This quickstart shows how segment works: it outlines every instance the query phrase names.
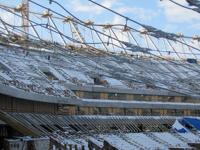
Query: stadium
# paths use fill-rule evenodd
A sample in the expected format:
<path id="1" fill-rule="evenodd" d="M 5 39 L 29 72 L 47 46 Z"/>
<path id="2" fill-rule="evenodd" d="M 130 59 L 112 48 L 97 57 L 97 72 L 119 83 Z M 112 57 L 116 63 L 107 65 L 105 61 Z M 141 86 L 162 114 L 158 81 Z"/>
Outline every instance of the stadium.
<path id="1" fill-rule="evenodd" d="M 96 23 L 90 20 L 82 20 L 64 7 L 59 1 L 53 0 L 42 2 L 34 0 L 22 0 L 15 6 L 0 1 L 0 12 L 8 16 L 13 15 L 15 22 L 9 22 L 0 15 L 0 148 L 8 150 L 27 150 L 31 149 L 38 150 L 48 149 L 79 150 L 133 150 L 138 149 L 143 150 L 174 149 L 200 149 L 200 137 L 199 133 L 200 127 L 200 95 L 199 91 L 200 87 L 199 45 L 200 37 L 196 35 L 190 36 L 179 33 L 169 33 L 151 26 L 143 24 L 113 10 L 93 0 L 87 0 L 94 6 L 105 10 L 109 13 L 116 15 L 124 19 L 124 24 L 114 24 Z M 193 0 L 187 0 L 188 6 L 184 6 L 172 0 L 168 0 L 173 4 L 198 14 L 200 6 L 199 1 Z"/>

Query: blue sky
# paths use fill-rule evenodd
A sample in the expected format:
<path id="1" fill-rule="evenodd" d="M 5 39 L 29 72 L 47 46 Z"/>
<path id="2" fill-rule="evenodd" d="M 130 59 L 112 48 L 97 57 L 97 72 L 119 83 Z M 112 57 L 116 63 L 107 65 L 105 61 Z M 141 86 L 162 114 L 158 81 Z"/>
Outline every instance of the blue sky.
<path id="1" fill-rule="evenodd" d="M 193 35 L 195 34 L 200 35 L 200 14 L 185 9 L 175 5 L 171 3 L 167 0 L 159 1 L 161 0 L 94 0 L 127 16 L 144 24 L 150 25 L 166 31 L 171 32 L 179 33 L 180 32 L 189 35 Z M 69 10 L 75 14 L 75 15 L 84 20 L 90 19 L 97 23 L 125 23 L 125 21 L 119 17 L 116 16 L 111 13 L 96 6 L 90 2 L 86 0 L 56 0 L 59 2 Z M 0 3 L 6 4 L 14 6 L 22 0 L 0 0 Z M 36 0 L 34 1 L 39 2 L 42 4 L 48 4 L 48 0 Z M 61 12 L 64 13 L 54 5 L 51 5 L 52 8 Z M 175 0 L 181 3 L 186 4 L 184 0 Z M 42 11 L 41 9 L 36 11 Z"/>
<path id="2" fill-rule="evenodd" d="M 150 25 L 159 29 L 161 29 L 167 32 L 177 33 L 181 33 L 185 35 L 193 36 L 196 35 L 200 36 L 200 14 L 183 8 L 174 4 L 167 0 L 105 0 L 93 0 L 124 15 L 143 24 Z M 94 23 L 113 24 L 125 24 L 126 20 L 92 3 L 87 0 L 56 0 L 60 3 L 69 11 L 77 17 L 84 21 L 89 20 L 96 22 Z M 53 36 L 51 31 L 45 28 L 37 27 L 41 38 L 47 40 L 51 40 L 59 42 L 64 42 L 59 34 L 54 33 Z M 11 14 L 9 14 L 0 10 L 0 17 L 4 20 L 11 24 L 20 25 L 21 22 L 15 17 Z M 55 4 L 49 5 L 49 0 L 34 0 L 34 1 L 48 7 L 66 16 L 70 15 L 63 10 Z M 79 29 L 84 37 L 88 43 L 94 43 L 93 40 L 97 43 L 99 42 L 98 36 L 91 38 L 91 32 L 83 27 L 79 25 Z M 60 32 L 64 33 L 68 36 L 73 38 L 69 24 L 64 24 L 62 20 L 56 20 L 56 22 Z M 140 44 L 141 47 L 149 47 L 155 50 L 155 46 L 147 39 L 147 40 L 139 34 L 135 35 Z M 4 4 L 15 7 L 23 0 L 0 0 L 0 4 Z M 159 48 L 164 49 L 168 51 L 174 51 L 170 46 L 163 45 L 163 41 L 153 38 Z M 180 52 L 185 51 L 190 51 L 187 46 L 184 46 L 179 43 L 173 42 L 173 46 Z M 42 13 L 46 10 L 37 7 L 31 3 L 30 4 L 31 11 L 36 12 Z M 41 17 L 36 17 L 32 15 L 32 20 L 37 20 L 38 24 L 39 23 L 47 24 L 47 18 L 41 19 Z M 129 40 L 128 36 L 123 34 L 121 31 L 117 33 L 119 39 L 123 41 L 127 41 Z M 187 42 L 192 45 L 199 48 L 200 42 L 188 39 Z M 141 29 L 141 27 L 129 22 L 128 21 L 128 25 L 134 28 Z M 104 42 L 108 42 L 110 39 L 107 37 L 100 35 Z M 184 0 L 174 0 L 184 5 L 188 5 Z M 33 30 L 29 30 L 29 32 L 36 36 L 35 32 Z M 115 50 L 120 51 L 118 48 L 113 48 L 114 52 Z M 102 28 L 99 30 L 105 33 Z M 117 45 L 117 41 L 112 42 Z M 102 48 L 101 44 L 98 48 Z M 106 31 L 108 36 L 110 34 Z M 69 39 L 68 42 L 72 42 Z"/>
<path id="3" fill-rule="evenodd" d="M 179 33 L 179 32 L 184 33 L 190 35 L 198 34 L 199 36 L 200 30 L 200 14 L 185 9 L 175 5 L 171 3 L 167 0 L 162 1 L 158 0 L 102 0 L 98 0 L 99 3 L 106 4 L 111 8 L 129 17 L 142 23 L 157 27 L 157 28 L 165 30 L 165 31 Z M 68 5 L 66 6 L 79 16 L 85 18 L 89 17 L 97 22 L 112 22 L 117 23 L 121 19 L 115 16 L 112 16 L 108 11 L 100 10 L 95 11 L 94 6 L 87 2 L 87 0 L 74 0 L 72 1 L 68 0 Z M 185 5 L 187 3 L 183 0 L 175 0 Z"/>

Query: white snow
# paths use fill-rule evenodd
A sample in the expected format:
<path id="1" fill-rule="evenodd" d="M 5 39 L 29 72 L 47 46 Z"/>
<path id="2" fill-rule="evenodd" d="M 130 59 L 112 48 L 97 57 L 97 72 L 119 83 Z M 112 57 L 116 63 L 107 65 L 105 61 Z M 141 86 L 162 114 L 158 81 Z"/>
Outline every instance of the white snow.
<path id="1" fill-rule="evenodd" d="M 144 146 L 150 150 L 154 150 L 159 148 L 160 149 L 167 149 L 167 147 L 164 147 L 166 146 L 159 144 L 161 143 L 158 143 L 145 135 L 142 133 L 130 133 L 125 135 L 131 139 L 131 140 L 135 141 L 140 144 Z"/>
<path id="2" fill-rule="evenodd" d="M 64 82 L 65 78 L 60 74 L 59 73 L 59 72 L 52 67 L 50 67 L 50 71 L 54 76 L 60 80 L 63 80 Z"/>
<path id="3" fill-rule="evenodd" d="M 88 142 L 84 139 L 75 139 L 73 140 L 77 143 L 79 144 L 77 144 L 80 149 L 82 148 L 83 145 L 85 149 L 85 150 L 89 150 L 88 146 Z"/>
<path id="4" fill-rule="evenodd" d="M 177 133 L 180 135 L 185 138 L 192 143 L 200 143 L 200 137 L 199 136 L 194 134 L 190 132 L 186 132 L 188 133 Z"/>
<path id="5" fill-rule="evenodd" d="M 119 150 L 134 150 L 138 149 L 138 148 L 122 139 L 119 137 L 115 135 L 102 135 L 103 139 L 109 143 L 111 145 Z"/>
<path id="6" fill-rule="evenodd" d="M 200 64 L 192 65 L 188 65 L 190 64 L 180 62 L 181 67 L 169 62 L 160 60 L 155 61 L 151 64 L 149 63 L 153 60 L 135 59 L 129 63 L 127 62 L 130 60 L 125 57 L 121 56 L 107 56 L 99 58 L 95 57 L 89 57 L 86 55 L 78 53 L 64 56 L 56 55 L 49 60 L 46 57 L 50 54 L 47 52 L 43 52 L 41 53 L 36 51 L 34 52 L 30 50 L 28 56 L 24 53 L 22 49 L 14 47 L 9 47 L 9 49 L 5 46 L 1 46 L 2 50 L 0 52 L 0 63 L 1 63 L 12 71 L 8 76 L 0 74 L 1 76 L 7 80 L 14 79 L 12 80 L 29 79 L 33 79 L 29 82 L 45 87 L 44 83 L 45 82 L 48 82 L 46 76 L 43 76 L 40 70 L 40 67 L 45 67 L 49 69 L 58 79 L 66 82 L 67 83 L 72 83 L 71 78 L 77 78 L 79 85 L 89 84 L 94 86 L 93 79 L 89 78 L 91 74 L 98 74 L 103 75 L 108 82 L 112 88 L 125 89 L 130 88 L 123 83 L 128 83 L 132 80 L 139 81 L 146 78 L 151 78 L 152 82 L 157 85 L 162 87 L 171 88 L 171 82 L 174 81 L 173 86 L 175 88 L 174 90 L 184 93 L 187 91 L 192 91 L 193 96 L 195 95 L 200 96 L 199 92 L 199 88 L 197 83 L 200 81 L 200 77 L 196 76 L 191 79 L 191 75 L 196 75 L 195 71 L 190 71 L 190 69 L 187 69 L 183 66 L 191 67 L 195 66 L 195 70 L 200 70 Z M 151 91 L 153 93 L 157 92 L 164 92 L 157 89 L 146 89 L 145 83 L 138 83 L 133 81 L 131 84 L 133 89 L 139 89 L 145 93 Z M 186 81 L 190 81 L 194 84 L 197 84 L 197 88 L 189 85 Z M 170 84 L 165 84 L 161 84 L 160 80 L 164 80 L 164 83 L 170 82 Z M 66 74 L 63 74 L 58 70 L 65 70 Z M 56 84 L 52 81 L 49 81 L 51 85 Z M 179 85 L 179 87 L 183 87 L 187 90 L 180 88 L 174 86 Z M 51 87 L 58 88 L 59 84 Z M 177 80 L 183 78 L 185 80 Z M 158 69 L 158 72 L 154 71 Z M 164 73 L 167 76 L 163 76 Z M 154 82 L 155 79 L 158 82 Z M 154 70 L 151 69 L 153 66 Z M 72 82 L 76 85 L 77 83 Z M 43 80 L 43 82 L 39 82 Z"/>
<path id="7" fill-rule="evenodd" d="M 88 83 L 93 83 L 93 80 L 89 77 L 87 76 L 83 73 L 78 71 L 66 69 L 63 69 L 63 71 L 71 77 L 75 77 L 80 80 L 84 81 Z"/>
<path id="8" fill-rule="evenodd" d="M 116 79 L 107 77 L 103 77 L 102 79 L 106 80 L 110 86 L 114 87 L 118 87 L 129 88 L 125 85 L 120 81 Z"/>
<path id="9" fill-rule="evenodd" d="M 65 79 L 62 75 L 57 72 L 59 71 L 56 71 L 53 67 L 47 66 L 40 66 L 39 68 L 43 73 L 43 71 L 52 73 L 57 79 L 61 80 L 65 80 Z"/>
<path id="10" fill-rule="evenodd" d="M 7 74 L 0 72 L 0 76 L 7 80 L 12 80 Z"/>
<path id="11" fill-rule="evenodd" d="M 167 142 L 168 143 L 174 147 L 171 148 L 181 147 L 185 148 L 189 148 L 189 146 L 187 144 L 175 137 L 171 134 L 166 132 L 161 132 L 163 133 L 153 133 L 155 136 L 162 140 Z"/>
<path id="12" fill-rule="evenodd" d="M 92 137 L 89 137 L 89 140 L 95 144 L 99 147 L 102 148 L 103 146 L 103 141 L 98 140 Z"/>

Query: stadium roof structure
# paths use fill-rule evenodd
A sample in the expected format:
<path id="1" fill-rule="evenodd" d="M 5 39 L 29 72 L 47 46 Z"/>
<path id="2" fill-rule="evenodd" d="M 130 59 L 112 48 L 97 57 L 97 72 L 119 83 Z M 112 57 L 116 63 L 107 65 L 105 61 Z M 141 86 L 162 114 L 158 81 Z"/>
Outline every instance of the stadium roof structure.
<path id="1" fill-rule="evenodd" d="M 200 67 L 199 63 L 200 55 L 200 37 L 196 35 L 192 37 L 178 33 L 169 33 L 151 26 L 140 23 L 100 4 L 92 0 L 87 0 L 91 3 L 108 11 L 124 19 L 124 24 L 98 24 L 90 20 L 84 21 L 62 6 L 62 4 L 54 0 L 50 0 L 48 5 L 44 5 L 35 0 L 29 0 L 15 7 L 10 6 L 0 3 L 0 11 L 14 16 L 16 20 L 23 21 L 12 24 L 5 19 L 0 17 L 0 94 L 11 100 L 11 105 L 15 105 L 15 102 L 22 101 L 19 107 L 12 110 L 0 111 L 0 120 L 25 135 L 41 137 L 45 136 L 45 138 L 66 148 L 71 145 L 88 148 L 90 144 L 95 145 L 99 149 L 105 148 L 116 149 L 191 149 L 195 146 L 200 147 L 200 141 L 198 133 L 199 127 L 199 117 L 192 118 L 190 112 L 190 110 L 199 115 L 200 83 Z M 82 98 L 75 94 L 76 91 L 117 93 L 126 94 L 162 96 L 169 97 L 176 96 L 194 98 L 196 101 L 184 102 L 162 102 L 157 99 L 151 101 L 139 100 L 123 100 L 100 98 L 92 99 Z M 97 115 L 83 115 L 78 114 L 66 115 L 64 108 L 70 106 L 75 110 L 81 107 L 85 108 L 138 109 L 162 110 L 165 114 L 159 112 L 161 116 L 116 116 L 116 114 L 109 113 L 105 116 Z M 30 111 L 20 112 L 20 107 L 23 107 L 24 99 L 27 105 L 40 105 L 35 112 L 35 108 L 30 107 Z M 169 115 L 173 115 L 177 112 L 181 115 L 185 114 L 191 117 L 162 116 L 161 115 L 168 115 L 167 110 L 174 111 Z M 49 104 L 53 109 L 48 113 L 43 110 L 45 104 Z M 190 5 L 199 7 L 198 1 L 186 0 Z M 33 11 L 30 6 L 34 6 L 39 11 Z M 54 6 L 58 8 L 63 11 L 54 10 Z M 195 11 L 200 12 L 196 7 Z"/>

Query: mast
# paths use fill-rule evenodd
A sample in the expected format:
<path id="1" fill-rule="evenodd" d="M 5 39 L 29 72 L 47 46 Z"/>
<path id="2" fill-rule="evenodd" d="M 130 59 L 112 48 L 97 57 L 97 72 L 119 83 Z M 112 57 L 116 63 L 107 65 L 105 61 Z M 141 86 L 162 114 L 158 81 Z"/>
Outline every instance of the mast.
<path id="1" fill-rule="evenodd" d="M 22 13 L 22 25 L 24 32 L 22 36 L 26 39 L 28 39 L 29 27 L 29 0 L 22 0 L 22 4 L 23 8 Z"/>

